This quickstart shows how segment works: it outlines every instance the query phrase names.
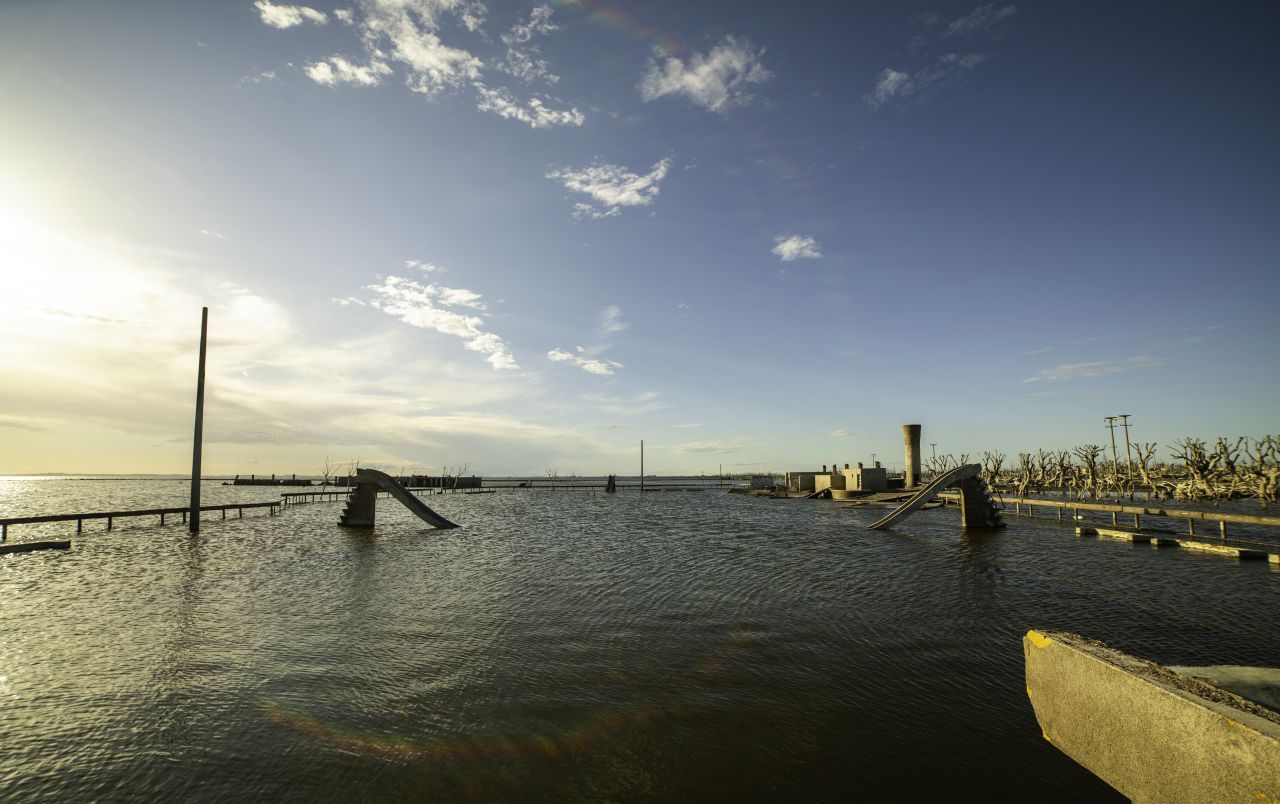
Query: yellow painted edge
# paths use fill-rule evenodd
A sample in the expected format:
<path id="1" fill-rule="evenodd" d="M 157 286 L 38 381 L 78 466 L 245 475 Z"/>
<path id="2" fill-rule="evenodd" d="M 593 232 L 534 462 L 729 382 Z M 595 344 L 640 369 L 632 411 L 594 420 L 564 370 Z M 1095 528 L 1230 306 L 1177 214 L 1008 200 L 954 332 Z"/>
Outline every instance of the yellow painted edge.
<path id="1" fill-rule="evenodd" d="M 1054 642 L 1052 639 L 1035 630 L 1030 630 L 1025 637 L 1030 641 L 1032 645 L 1038 648 L 1045 648 Z"/>
<path id="2" fill-rule="evenodd" d="M 1252 734 L 1258 734 L 1257 731 L 1243 724 L 1229 718 L 1224 718 L 1229 725 L 1236 727 Z"/>

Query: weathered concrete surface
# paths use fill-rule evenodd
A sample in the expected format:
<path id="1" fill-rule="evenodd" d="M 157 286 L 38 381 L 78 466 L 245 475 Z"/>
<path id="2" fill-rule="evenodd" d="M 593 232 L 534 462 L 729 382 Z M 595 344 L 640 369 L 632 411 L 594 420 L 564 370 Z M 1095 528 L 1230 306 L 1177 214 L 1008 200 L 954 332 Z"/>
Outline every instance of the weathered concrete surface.
<path id="1" fill-rule="evenodd" d="M 1052 744 L 1125 795 L 1138 802 L 1280 802 L 1280 715 L 1212 685 L 1074 634 L 1032 630 L 1023 638 L 1027 691 L 1044 735 Z"/>
<path id="2" fill-rule="evenodd" d="M 905 456 L 905 486 L 912 489 L 919 483 L 921 476 L 921 424 L 904 424 L 903 429 Z"/>

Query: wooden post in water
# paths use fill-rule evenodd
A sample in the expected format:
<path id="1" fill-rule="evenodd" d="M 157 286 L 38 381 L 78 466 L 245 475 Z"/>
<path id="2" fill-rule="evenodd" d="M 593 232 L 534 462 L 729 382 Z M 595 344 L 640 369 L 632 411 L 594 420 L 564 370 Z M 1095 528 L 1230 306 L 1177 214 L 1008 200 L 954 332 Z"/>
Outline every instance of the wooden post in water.
<path id="1" fill-rule="evenodd" d="M 203 306 L 202 310 L 195 414 L 190 506 L 189 529 L 193 535 L 199 532 L 200 493 L 203 414 L 205 382 L 208 308 Z"/>
<path id="2" fill-rule="evenodd" d="M 644 442 L 642 439 L 640 442 L 640 491 L 643 495 L 644 489 Z"/>

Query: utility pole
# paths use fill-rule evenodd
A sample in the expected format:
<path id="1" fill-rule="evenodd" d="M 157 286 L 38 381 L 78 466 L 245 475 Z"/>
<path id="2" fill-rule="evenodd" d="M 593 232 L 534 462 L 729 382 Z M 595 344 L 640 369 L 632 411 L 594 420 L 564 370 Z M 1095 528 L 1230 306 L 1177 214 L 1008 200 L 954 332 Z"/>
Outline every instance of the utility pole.
<path id="1" fill-rule="evenodd" d="M 930 443 L 931 449 L 931 459 L 936 459 L 936 445 L 935 441 Z"/>
<path id="2" fill-rule="evenodd" d="M 644 442 L 642 438 L 640 442 L 640 490 L 643 495 L 644 489 Z"/>
<path id="3" fill-rule="evenodd" d="M 1110 433 L 1111 450 L 1113 457 L 1113 470 L 1118 478 L 1118 462 L 1116 445 L 1114 433 L 1115 421 L 1120 416 L 1108 416 L 1103 418 Z"/>
<path id="4" fill-rule="evenodd" d="M 192 470 L 190 488 L 189 530 L 193 534 L 198 533 L 201 496 L 201 487 L 202 434 L 205 381 L 208 307 L 202 308 L 195 415 Z"/>
<path id="5" fill-rule="evenodd" d="M 1132 414 L 1123 414 L 1118 417 L 1123 420 L 1121 425 L 1124 429 L 1124 434 L 1126 451 L 1127 469 L 1128 477 L 1132 480 L 1133 470 L 1130 447 L 1129 430 L 1130 425 L 1128 420 Z"/>

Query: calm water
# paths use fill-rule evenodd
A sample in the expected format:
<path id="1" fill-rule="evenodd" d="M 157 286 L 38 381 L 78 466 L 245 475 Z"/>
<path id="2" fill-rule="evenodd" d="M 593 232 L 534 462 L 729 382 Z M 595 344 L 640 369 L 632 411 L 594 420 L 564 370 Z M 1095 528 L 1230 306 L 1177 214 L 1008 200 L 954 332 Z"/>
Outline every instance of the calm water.
<path id="1" fill-rule="evenodd" d="M 998 534 L 963 534 L 955 510 L 923 511 L 893 533 L 863 529 L 884 511 L 817 502 L 761 500 L 717 493 L 605 494 L 512 491 L 489 495 L 429 497 L 430 504 L 465 527 L 450 532 L 427 529 L 391 500 L 380 501 L 378 529 L 359 533 L 336 526 L 340 502 L 208 523 L 199 539 L 151 520 L 88 526 L 69 552 L 0 557 L 0 800 L 639 800 L 918 798 L 970 794 L 1003 799 L 1109 800 L 1118 796 L 1043 740 L 1025 695 L 1020 637 L 1030 627 L 1072 629 L 1165 664 L 1280 664 L 1280 574 L 1267 565 L 1076 537 L 1054 523 L 1017 520 Z M 182 504 L 187 486 L 179 481 L 0 480 L 0 516 Z M 270 500 L 279 490 L 207 485 L 205 502 Z M 36 530 L 15 526 L 10 539 L 34 537 Z"/>

